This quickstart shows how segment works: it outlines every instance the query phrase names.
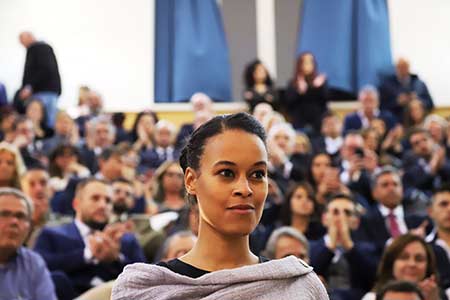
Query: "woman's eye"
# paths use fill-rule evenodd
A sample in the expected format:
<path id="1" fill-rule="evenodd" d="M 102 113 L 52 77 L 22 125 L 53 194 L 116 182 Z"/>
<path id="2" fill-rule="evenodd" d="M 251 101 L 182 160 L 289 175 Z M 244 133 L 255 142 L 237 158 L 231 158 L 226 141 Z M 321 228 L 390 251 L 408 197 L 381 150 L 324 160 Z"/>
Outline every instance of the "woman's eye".
<path id="1" fill-rule="evenodd" d="M 225 169 L 223 170 L 222 170 L 218 173 L 221 175 L 225 177 L 233 177 L 234 173 L 230 170 L 229 169 Z"/>
<path id="2" fill-rule="evenodd" d="M 258 179 L 262 179 L 266 177 L 266 172 L 261 170 L 257 171 L 255 171 L 252 175 L 252 177 Z"/>

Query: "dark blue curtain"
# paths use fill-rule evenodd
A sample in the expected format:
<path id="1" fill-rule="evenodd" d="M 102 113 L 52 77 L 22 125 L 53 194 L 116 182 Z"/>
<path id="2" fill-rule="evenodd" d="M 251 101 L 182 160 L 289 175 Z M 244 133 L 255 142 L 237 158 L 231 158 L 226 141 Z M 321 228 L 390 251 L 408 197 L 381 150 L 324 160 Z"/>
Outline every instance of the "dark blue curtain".
<path id="1" fill-rule="evenodd" d="M 304 0 L 302 11 L 297 50 L 297 55 L 305 51 L 311 51 L 316 57 L 320 71 L 327 75 L 331 87 L 350 92 L 355 92 L 364 85 L 368 84 L 377 85 L 380 76 L 392 70 L 392 62 L 388 12 L 386 0 Z"/>
<path id="2" fill-rule="evenodd" d="M 194 92 L 204 92 L 216 101 L 231 101 L 231 71 L 228 50 L 220 11 L 216 0 L 156 0 L 156 27 L 155 76 L 155 102 L 180 102 L 187 101 Z"/>

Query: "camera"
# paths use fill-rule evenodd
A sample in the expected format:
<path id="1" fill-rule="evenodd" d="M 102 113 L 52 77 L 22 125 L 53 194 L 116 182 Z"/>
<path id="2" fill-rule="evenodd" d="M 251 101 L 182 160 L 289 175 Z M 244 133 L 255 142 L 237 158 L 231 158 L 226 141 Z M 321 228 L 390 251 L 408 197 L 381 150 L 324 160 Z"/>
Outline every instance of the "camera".
<path id="1" fill-rule="evenodd" d="M 364 156 L 364 149 L 360 147 L 356 148 L 354 152 L 355 154 L 356 155 L 361 158 L 365 157 Z"/>

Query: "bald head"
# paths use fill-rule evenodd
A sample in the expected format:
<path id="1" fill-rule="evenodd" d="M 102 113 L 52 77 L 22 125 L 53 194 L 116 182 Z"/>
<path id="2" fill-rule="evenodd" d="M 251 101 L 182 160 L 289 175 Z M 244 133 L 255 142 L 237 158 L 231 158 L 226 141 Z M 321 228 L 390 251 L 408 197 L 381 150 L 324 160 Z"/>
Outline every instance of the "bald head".
<path id="1" fill-rule="evenodd" d="M 33 34 L 33 33 L 26 31 L 21 33 L 20 32 L 19 39 L 21 44 L 26 48 L 27 48 L 36 41 L 36 39 Z"/>
<path id="2" fill-rule="evenodd" d="M 402 58 L 399 58 L 396 65 L 397 76 L 401 79 L 408 77 L 410 73 L 410 67 L 409 63 L 406 59 Z"/>

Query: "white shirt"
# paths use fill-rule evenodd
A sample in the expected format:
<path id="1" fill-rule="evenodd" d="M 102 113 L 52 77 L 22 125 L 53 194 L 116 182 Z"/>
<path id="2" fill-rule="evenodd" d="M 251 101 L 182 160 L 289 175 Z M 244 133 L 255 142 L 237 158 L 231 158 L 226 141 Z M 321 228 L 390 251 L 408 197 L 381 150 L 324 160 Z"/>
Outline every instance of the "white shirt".
<path id="1" fill-rule="evenodd" d="M 342 136 L 338 136 L 337 138 L 333 138 L 326 136 L 324 139 L 325 144 L 326 148 L 326 152 L 329 154 L 333 154 L 337 153 L 340 149 L 343 143 L 343 139 Z"/>
<path id="2" fill-rule="evenodd" d="M 362 110 L 358 110 L 357 113 L 361 120 L 362 124 L 362 128 L 369 128 L 370 126 L 370 122 L 368 118 L 366 116 Z M 373 118 L 378 118 L 380 114 L 380 113 L 379 109 L 375 109 L 373 113 Z"/>
<path id="3" fill-rule="evenodd" d="M 168 148 L 163 148 L 158 146 L 158 147 L 155 148 L 155 150 L 157 153 L 159 157 L 163 157 L 164 153 L 166 153 L 166 160 L 171 161 L 175 160 L 174 159 L 173 152 L 174 154 L 174 149 L 172 146 L 166 147 Z"/>
<path id="4" fill-rule="evenodd" d="M 398 205 L 392 212 L 395 217 L 400 230 L 401 234 L 405 234 L 409 231 L 408 230 L 406 223 L 404 219 L 404 210 L 402 206 Z M 387 218 L 391 211 L 392 210 L 388 208 L 381 204 L 378 204 L 378 208 L 381 214 L 385 220 L 386 227 L 390 233 L 390 228 L 388 219 Z"/>

